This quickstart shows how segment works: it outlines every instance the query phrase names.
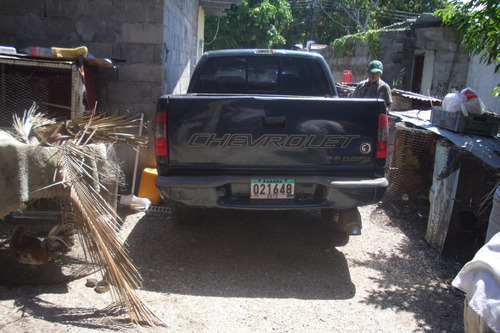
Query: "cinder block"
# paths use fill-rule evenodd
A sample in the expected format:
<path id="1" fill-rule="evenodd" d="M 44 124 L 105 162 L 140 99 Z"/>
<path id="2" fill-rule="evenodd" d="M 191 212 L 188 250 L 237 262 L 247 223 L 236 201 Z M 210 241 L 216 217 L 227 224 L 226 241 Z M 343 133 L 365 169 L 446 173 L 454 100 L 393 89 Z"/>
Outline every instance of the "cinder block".
<path id="1" fill-rule="evenodd" d="M 136 23 L 148 23 L 152 21 L 148 18 L 153 15 L 152 14 L 155 9 L 152 5 L 147 2 L 141 1 L 126 1 L 122 3 L 123 8 L 123 12 L 122 14 L 124 18 L 123 22 Z"/>
<path id="2" fill-rule="evenodd" d="M 99 21 L 116 22 L 116 15 L 122 12 L 123 10 L 120 2 L 109 0 L 99 0 L 99 2 L 97 3 L 89 1 L 77 1 L 77 3 L 82 2 L 85 7 L 80 9 L 80 15 L 84 16 L 92 20 Z M 67 17 L 74 17 L 71 13 L 67 13 Z"/>
<path id="3" fill-rule="evenodd" d="M 425 49 L 428 50 L 442 50 L 443 48 L 447 50 L 447 43 L 443 43 L 442 41 L 434 40 L 427 40 L 425 43 Z"/>
<path id="4" fill-rule="evenodd" d="M 9 46 L 14 44 L 7 44 L 4 39 L 5 36 L 12 36 L 13 38 L 25 28 L 19 27 L 19 23 L 22 17 L 18 16 L 6 16 L 0 15 L 0 29 L 2 37 L 2 45 Z"/>
<path id="5" fill-rule="evenodd" d="M 97 58 L 119 58 L 121 57 L 115 55 L 113 51 L 113 44 L 105 42 L 101 42 L 95 43 L 96 42 L 92 42 L 87 44 L 88 49 L 90 53 L 91 53 Z"/>
<path id="6" fill-rule="evenodd" d="M 436 52 L 435 63 L 435 67 L 445 66 L 453 64 L 455 60 L 455 52 L 442 51 L 440 52 Z"/>
<path id="7" fill-rule="evenodd" d="M 116 81 L 117 81 L 118 77 L 118 70 L 113 68 L 110 68 L 104 67 L 99 69 L 99 78 L 101 82 Z M 101 99 L 107 99 L 105 93 L 104 95 L 101 91 Z"/>
<path id="8" fill-rule="evenodd" d="M 414 44 L 414 48 L 417 50 L 425 50 L 426 45 L 426 41 L 423 39 L 416 39 Z"/>
<path id="9" fill-rule="evenodd" d="M 40 17 L 43 17 L 45 14 L 45 2 L 37 0 L 26 0 L 22 1 L 16 0 L 1 0 L 1 6 L 2 16 L 22 16 L 27 14 L 28 12 Z"/>
<path id="10" fill-rule="evenodd" d="M 121 54 L 126 55 L 126 59 L 128 63 L 155 63 L 154 52 L 156 45 L 145 44 L 127 43 L 121 43 Z M 160 61 L 156 63 L 162 63 Z"/>
<path id="11" fill-rule="evenodd" d="M 360 56 L 364 56 L 368 55 L 369 47 L 365 45 L 361 45 L 357 47 L 355 51 L 355 55 L 359 57 Z"/>
<path id="12" fill-rule="evenodd" d="M 447 28 L 443 28 L 443 37 L 445 40 L 449 40 L 456 41 L 456 32 L 457 34 L 456 28 L 452 27 L 445 27 Z"/>
<path id="13" fill-rule="evenodd" d="M 440 27 L 433 27 L 431 28 L 422 29 L 426 31 L 424 31 L 424 38 L 430 40 L 438 41 L 442 41 L 443 37 L 443 29 Z"/>
<path id="14" fill-rule="evenodd" d="M 152 24 L 130 23 L 125 23 L 121 25 L 122 30 L 121 33 L 121 39 L 123 42 L 134 43 L 143 44 L 141 43 L 150 44 L 163 44 L 163 25 L 159 24 Z"/>
<path id="15" fill-rule="evenodd" d="M 420 39 L 425 39 L 425 33 L 426 29 L 425 28 L 421 28 L 419 29 L 415 29 L 414 32 L 415 36 L 417 40 Z"/>
<path id="16" fill-rule="evenodd" d="M 153 45 L 153 63 L 163 63 L 164 59 L 163 50 L 163 45 Z"/>
<path id="17" fill-rule="evenodd" d="M 112 102 L 125 103 L 135 103 L 138 101 L 146 102 L 147 101 L 153 101 L 152 91 L 151 87 L 154 86 L 150 83 L 142 82 L 108 82 L 107 87 L 108 95 L 107 93 L 108 101 Z"/>
<path id="18" fill-rule="evenodd" d="M 129 64 L 125 65 L 118 70 L 118 77 L 119 81 L 128 82 L 156 82 L 161 84 L 162 80 L 162 64 L 150 64 L 143 63 L 139 64 Z"/>

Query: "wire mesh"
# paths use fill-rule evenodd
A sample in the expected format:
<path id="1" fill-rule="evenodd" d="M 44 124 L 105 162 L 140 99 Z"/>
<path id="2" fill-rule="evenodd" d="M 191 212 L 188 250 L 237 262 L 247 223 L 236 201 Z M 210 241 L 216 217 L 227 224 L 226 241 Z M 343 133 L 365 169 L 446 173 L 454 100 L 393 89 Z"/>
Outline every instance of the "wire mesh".
<path id="1" fill-rule="evenodd" d="M 28 110 L 34 102 L 38 105 L 39 111 L 45 113 L 52 118 L 71 118 L 72 88 L 72 69 L 37 66 L 31 66 L 29 61 L 25 65 L 5 63 L 0 63 L 0 127 L 8 128 L 12 127 L 12 120 L 14 113 L 21 117 L 25 110 Z"/>
<path id="2" fill-rule="evenodd" d="M 432 180 L 435 150 L 435 143 L 437 136 L 433 133 L 426 130 L 410 127 L 403 122 L 400 122 L 396 124 L 396 131 L 392 156 L 389 171 L 387 176 L 389 183 L 386 195 L 390 198 L 402 198 L 403 194 L 408 195 L 409 198 L 416 197 L 421 198 L 428 197 L 430 188 L 432 184 Z"/>

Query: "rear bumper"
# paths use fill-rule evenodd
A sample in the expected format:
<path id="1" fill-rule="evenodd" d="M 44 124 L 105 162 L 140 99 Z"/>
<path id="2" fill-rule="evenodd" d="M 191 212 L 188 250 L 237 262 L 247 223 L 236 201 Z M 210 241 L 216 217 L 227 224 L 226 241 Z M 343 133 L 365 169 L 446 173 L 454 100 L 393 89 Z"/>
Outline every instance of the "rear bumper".
<path id="1" fill-rule="evenodd" d="M 295 199 L 250 199 L 250 179 L 255 178 L 263 178 L 262 175 L 257 177 L 245 176 L 172 176 L 168 177 L 160 176 L 155 177 L 155 184 L 162 198 L 167 201 L 171 201 L 178 204 L 196 207 L 218 207 L 223 208 L 271 210 L 290 209 L 325 208 L 335 208 L 340 209 L 357 207 L 372 204 L 380 201 L 388 185 L 387 179 L 383 177 L 374 179 L 342 178 L 335 178 L 324 176 L 301 176 L 295 177 Z"/>

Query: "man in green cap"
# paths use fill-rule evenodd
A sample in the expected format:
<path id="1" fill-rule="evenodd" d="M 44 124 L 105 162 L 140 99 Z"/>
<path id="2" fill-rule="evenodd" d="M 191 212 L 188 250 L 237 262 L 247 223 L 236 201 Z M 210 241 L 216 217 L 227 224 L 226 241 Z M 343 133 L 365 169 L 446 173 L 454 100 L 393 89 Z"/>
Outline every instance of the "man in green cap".
<path id="1" fill-rule="evenodd" d="M 360 82 L 357 86 L 351 97 L 364 98 L 379 98 L 384 100 L 386 105 L 387 111 L 390 111 L 392 104 L 392 100 L 391 89 L 387 83 L 380 78 L 383 72 L 383 64 L 378 60 L 374 60 L 369 63 L 367 72 L 368 74 L 368 78 Z"/>

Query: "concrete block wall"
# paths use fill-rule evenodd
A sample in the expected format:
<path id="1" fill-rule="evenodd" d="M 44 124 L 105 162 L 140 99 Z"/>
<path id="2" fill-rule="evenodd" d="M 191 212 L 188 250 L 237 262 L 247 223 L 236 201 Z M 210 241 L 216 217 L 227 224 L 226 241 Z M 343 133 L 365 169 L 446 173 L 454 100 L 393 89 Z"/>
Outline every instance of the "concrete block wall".
<path id="1" fill-rule="evenodd" d="M 331 47 L 328 47 L 319 51 L 319 53 L 323 55 L 328 64 L 336 82 L 342 82 L 343 70 L 352 70 L 352 83 L 358 82 L 366 78 L 366 71 L 368 52 L 368 47 L 363 43 L 358 40 L 351 40 L 346 48 L 353 49 L 353 54 L 349 56 L 337 56 L 333 51 Z"/>
<path id="2" fill-rule="evenodd" d="M 488 66 L 481 61 L 479 56 L 474 56 L 469 67 L 468 77 L 466 86 L 472 88 L 478 95 L 484 104 L 486 109 L 499 115 L 500 115 L 500 98 L 492 96 L 491 93 L 500 81 L 500 73 L 494 73 L 495 67 L 493 64 Z"/>
<path id="3" fill-rule="evenodd" d="M 187 89 L 192 72 L 196 63 L 196 57 L 198 26 L 198 13 L 199 1 L 171 0 L 165 1 L 165 13 L 163 25 L 165 39 L 163 45 L 164 56 L 163 59 L 163 80 L 164 84 L 163 89 L 163 94 L 178 93 L 185 93 Z"/>
<path id="4" fill-rule="evenodd" d="M 354 44 L 355 49 L 352 56 L 347 56 L 337 57 L 331 48 L 324 49 L 321 52 L 329 64 L 331 70 L 336 82 L 342 82 L 342 76 L 343 70 L 352 70 L 352 82 L 356 83 L 367 78 L 366 70 L 369 62 L 375 59 L 369 59 L 369 47 L 363 42 L 355 39 Z M 408 37 L 404 34 L 396 34 L 382 33 L 379 38 L 379 55 L 378 59 L 382 61 L 384 65 L 384 71 L 382 79 L 392 86 L 394 80 L 398 79 L 405 48 L 404 40 Z"/>
<path id="5" fill-rule="evenodd" d="M 110 114 L 129 112 L 133 114 L 143 113 L 147 125 L 143 133 L 151 138 L 149 148 L 141 150 L 138 168 L 138 175 L 135 189 L 131 189 L 135 152 L 131 147 L 119 147 L 119 156 L 126 178 L 127 188 L 122 190 L 129 193 L 137 188 L 140 180 L 140 172 L 144 167 L 156 167 L 154 152 L 152 126 L 158 97 L 163 93 L 180 92 L 185 90 L 196 60 L 196 42 L 199 0 L 192 1 L 176 0 L 124 0 L 120 1 L 108 0 L 2 0 L 0 7 L 0 45 L 12 46 L 18 49 L 28 46 L 36 46 L 49 47 L 54 46 L 71 48 L 85 45 L 96 58 L 108 58 L 125 60 L 125 64 L 117 69 L 99 68 L 100 86 L 99 108 Z"/>
<path id="6" fill-rule="evenodd" d="M 465 87 L 467 79 L 467 75 L 470 59 L 463 47 L 455 38 L 456 29 L 452 27 L 430 27 L 415 30 L 416 41 L 419 41 L 418 45 L 418 49 L 428 51 L 434 51 L 435 55 L 434 64 L 434 68 L 431 93 L 435 96 L 439 97 L 443 97 L 454 88 L 461 89 Z"/>
<path id="7" fill-rule="evenodd" d="M 405 86 L 406 81 L 403 76 L 407 71 L 405 68 L 404 60 L 408 57 L 405 40 L 411 39 L 411 33 L 408 31 L 396 31 L 394 32 L 381 34 L 379 38 L 379 60 L 381 60 L 384 65 L 384 71 L 382 77 L 383 80 L 389 84 L 391 88 L 405 89 L 409 89 L 409 84 Z"/>

